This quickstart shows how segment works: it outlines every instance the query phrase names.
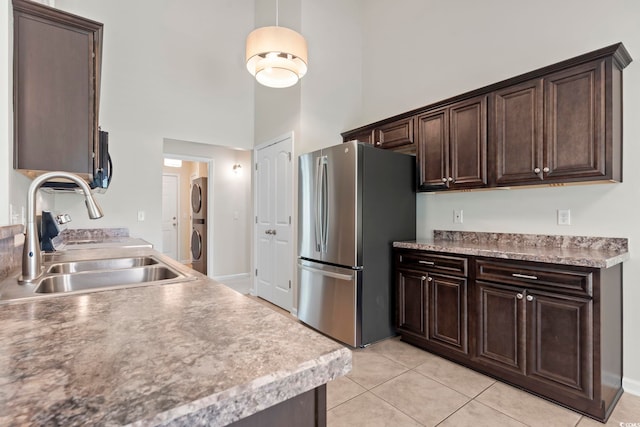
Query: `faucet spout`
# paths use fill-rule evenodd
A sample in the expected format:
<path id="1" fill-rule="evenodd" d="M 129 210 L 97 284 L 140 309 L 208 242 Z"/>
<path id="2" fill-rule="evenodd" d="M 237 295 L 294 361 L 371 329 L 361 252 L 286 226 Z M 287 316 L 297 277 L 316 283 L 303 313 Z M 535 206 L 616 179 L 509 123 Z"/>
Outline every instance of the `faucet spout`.
<path id="1" fill-rule="evenodd" d="M 22 260 L 22 274 L 18 282 L 22 284 L 29 283 L 39 278 L 42 274 L 42 265 L 40 245 L 35 222 L 36 212 L 36 195 L 39 188 L 46 182 L 53 179 L 61 178 L 70 180 L 78 185 L 84 193 L 86 205 L 90 219 L 97 219 L 103 216 L 102 210 L 94 199 L 90 188 L 82 178 L 74 174 L 60 171 L 56 171 L 43 174 L 34 179 L 30 185 L 28 190 L 27 203 L 27 222 L 26 226 Z"/>

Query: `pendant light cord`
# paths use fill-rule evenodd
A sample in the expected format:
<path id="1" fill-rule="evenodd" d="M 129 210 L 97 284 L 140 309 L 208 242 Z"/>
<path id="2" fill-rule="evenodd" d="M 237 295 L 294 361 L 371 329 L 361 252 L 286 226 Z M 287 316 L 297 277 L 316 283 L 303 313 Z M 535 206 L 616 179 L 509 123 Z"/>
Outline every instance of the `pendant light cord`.
<path id="1" fill-rule="evenodd" d="M 279 0 L 276 0 L 276 27 L 279 26 L 278 20 L 279 10 Z"/>

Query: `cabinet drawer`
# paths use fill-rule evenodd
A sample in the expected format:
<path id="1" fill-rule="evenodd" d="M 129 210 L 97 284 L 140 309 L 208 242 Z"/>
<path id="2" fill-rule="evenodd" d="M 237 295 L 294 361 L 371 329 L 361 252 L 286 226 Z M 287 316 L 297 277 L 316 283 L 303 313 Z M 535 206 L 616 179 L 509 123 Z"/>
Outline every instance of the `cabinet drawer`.
<path id="1" fill-rule="evenodd" d="M 468 268 L 468 261 L 466 258 L 443 255 L 419 251 L 411 251 L 407 252 L 400 252 L 398 255 L 398 267 L 433 271 L 452 275 L 467 276 Z"/>
<path id="2" fill-rule="evenodd" d="M 409 118 L 400 120 L 382 125 L 378 127 L 374 130 L 374 145 L 377 147 L 390 149 L 414 144 L 414 121 L 413 116 Z"/>
<path id="3" fill-rule="evenodd" d="M 587 268 L 555 267 L 539 264 L 533 264 L 522 262 L 508 262 L 476 259 L 476 279 L 486 281 L 502 283 L 525 287 L 567 292 L 573 294 L 592 296 L 593 280 L 593 271 Z"/>

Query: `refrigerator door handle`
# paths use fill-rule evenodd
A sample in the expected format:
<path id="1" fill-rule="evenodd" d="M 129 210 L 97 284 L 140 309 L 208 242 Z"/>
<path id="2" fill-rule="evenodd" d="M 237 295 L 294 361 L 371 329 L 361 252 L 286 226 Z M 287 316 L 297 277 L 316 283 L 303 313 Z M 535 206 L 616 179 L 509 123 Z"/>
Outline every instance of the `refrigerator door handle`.
<path id="1" fill-rule="evenodd" d="M 327 156 L 322 156 L 321 160 L 322 191 L 322 231 L 321 235 L 322 239 L 322 252 L 327 253 L 328 228 L 329 211 L 328 182 L 328 160 Z"/>
<path id="2" fill-rule="evenodd" d="M 316 162 L 315 185 L 315 196 L 314 203 L 315 219 L 314 223 L 315 245 L 316 251 L 321 252 L 322 231 L 321 229 L 322 207 L 322 157 L 318 157 Z"/>
<path id="3" fill-rule="evenodd" d="M 354 274 L 342 274 L 334 272 L 319 269 L 303 265 L 299 265 L 299 268 L 305 270 L 315 273 L 323 275 L 329 277 L 335 278 L 340 280 L 351 281 L 354 279 Z"/>

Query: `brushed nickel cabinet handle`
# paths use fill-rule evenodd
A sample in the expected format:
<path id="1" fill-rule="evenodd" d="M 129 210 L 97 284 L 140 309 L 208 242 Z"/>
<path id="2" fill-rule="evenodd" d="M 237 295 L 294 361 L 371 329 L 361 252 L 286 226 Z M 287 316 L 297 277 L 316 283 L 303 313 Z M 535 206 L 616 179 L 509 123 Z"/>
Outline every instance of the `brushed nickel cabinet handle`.
<path id="1" fill-rule="evenodd" d="M 534 297 L 530 295 L 529 294 L 526 298 L 527 301 L 533 301 Z"/>
<path id="2" fill-rule="evenodd" d="M 538 278 L 537 276 L 521 274 L 517 273 L 513 273 L 512 276 L 518 278 L 522 278 L 526 279 L 537 280 Z"/>
<path id="3" fill-rule="evenodd" d="M 548 167 L 544 167 L 543 170 L 544 173 L 546 173 L 550 172 L 550 168 Z"/>
<path id="4" fill-rule="evenodd" d="M 541 171 L 541 169 L 537 167 L 534 169 L 534 173 L 537 174 L 539 174 Z"/>
<path id="5" fill-rule="evenodd" d="M 418 260 L 418 263 L 431 266 L 434 266 L 435 264 L 434 262 L 422 260 Z"/>
<path id="6" fill-rule="evenodd" d="M 519 293 L 516 295 L 517 300 L 518 298 L 520 301 L 523 297 L 523 294 Z"/>

